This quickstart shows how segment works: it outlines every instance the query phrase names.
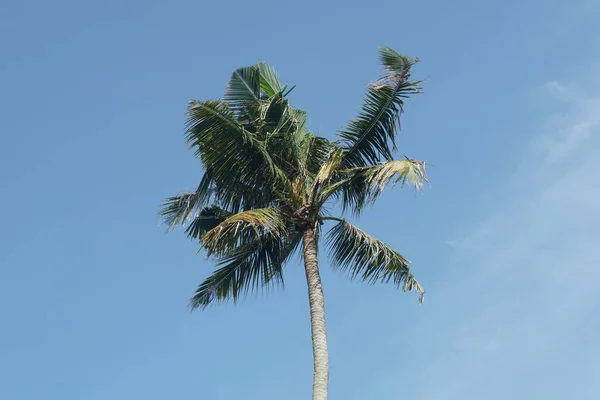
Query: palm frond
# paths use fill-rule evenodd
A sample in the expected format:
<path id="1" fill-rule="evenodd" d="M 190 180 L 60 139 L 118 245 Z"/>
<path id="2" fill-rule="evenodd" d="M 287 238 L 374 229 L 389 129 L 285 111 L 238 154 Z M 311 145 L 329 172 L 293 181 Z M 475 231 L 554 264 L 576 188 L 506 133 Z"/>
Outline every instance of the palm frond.
<path id="1" fill-rule="evenodd" d="M 263 235 L 249 239 L 248 241 L 222 255 L 219 259 L 217 264 L 219 268 L 199 286 L 190 302 L 191 309 L 204 308 L 215 302 L 229 300 L 237 301 L 243 295 L 250 290 L 276 283 L 283 284 L 282 267 L 295 251 L 301 241 L 302 235 L 297 233 L 290 237 L 277 237 L 270 235 Z"/>
<path id="2" fill-rule="evenodd" d="M 284 235 L 287 227 L 286 222 L 280 209 L 276 208 L 263 208 L 244 211 L 240 212 L 229 217 L 209 231 L 204 234 L 201 238 L 202 248 L 206 249 L 209 256 L 213 254 L 220 255 L 239 245 L 240 242 L 252 237 L 270 236 L 279 237 Z"/>
<path id="3" fill-rule="evenodd" d="M 315 179 L 318 184 L 321 184 L 325 182 L 339 169 L 342 164 L 344 155 L 343 150 L 338 148 L 334 148 L 331 152 L 327 161 L 323 163 Z"/>
<path id="4" fill-rule="evenodd" d="M 259 73 L 259 84 L 261 89 L 264 93 L 266 97 L 271 97 L 278 93 L 282 93 L 283 89 L 280 81 L 275 70 L 269 65 L 261 61 L 257 66 Z"/>
<path id="5" fill-rule="evenodd" d="M 261 127 L 265 134 L 265 139 L 288 131 L 293 128 L 293 119 L 289 117 L 288 113 L 289 107 L 287 99 L 283 95 L 282 93 L 277 93 L 262 102 L 259 108 L 259 116 L 261 123 Z"/>
<path id="6" fill-rule="evenodd" d="M 418 61 L 399 54 L 387 47 L 381 47 L 380 52 L 380 60 L 385 70 L 385 74 L 379 80 L 368 87 L 364 103 L 358 117 L 351 121 L 345 130 L 339 132 L 340 144 L 345 150 L 345 166 L 350 167 L 357 167 L 375 164 L 383 160 L 392 160 L 392 152 L 396 149 L 395 139 L 399 126 L 399 118 L 403 110 L 404 99 L 413 94 L 420 92 L 420 82 L 414 81 L 409 81 L 411 67 Z"/>
<path id="7" fill-rule="evenodd" d="M 418 190 L 422 189 L 424 183 L 427 182 L 426 163 L 422 161 L 406 158 L 402 160 L 394 160 L 372 166 L 353 168 L 339 171 L 338 175 L 339 179 L 323 189 L 322 199 L 327 200 L 332 194 L 341 197 L 342 210 L 350 209 L 357 215 L 368 205 L 373 203 L 379 196 L 385 187 L 390 183 L 394 185 L 400 182 L 402 185 L 407 184 Z"/>
<path id="8" fill-rule="evenodd" d="M 321 166 L 314 180 L 311 190 L 311 197 L 309 201 L 312 206 L 315 206 L 322 187 L 334 174 L 339 169 L 343 162 L 343 150 L 339 148 L 333 148 L 325 162 Z"/>
<path id="9" fill-rule="evenodd" d="M 347 271 L 352 279 L 358 278 L 366 282 L 373 284 L 377 282 L 390 282 L 406 291 L 415 290 L 421 294 L 419 301 L 423 300 L 424 290 L 411 273 L 408 260 L 384 243 L 374 238 L 348 222 L 340 219 L 336 225 L 328 232 L 327 242 L 330 247 L 330 254 L 334 267 Z"/>
<path id="10" fill-rule="evenodd" d="M 200 240 L 203 235 L 223 222 L 232 215 L 232 213 L 213 204 L 212 206 L 203 208 L 190 222 L 185 232 L 188 236 L 188 237 Z"/>
<path id="11" fill-rule="evenodd" d="M 425 168 L 427 164 L 423 161 L 406 158 L 403 160 L 395 160 L 387 162 L 371 167 L 364 168 L 362 172 L 367 177 L 367 181 L 376 193 L 381 193 L 385 186 L 391 182 L 394 185 L 399 182 L 403 185 L 408 184 L 418 190 L 422 189 L 424 183 L 427 182 L 427 178 Z M 361 171 L 356 172 L 361 173 Z"/>
<path id="12" fill-rule="evenodd" d="M 335 145 L 325 138 L 317 136 L 307 133 L 300 138 L 299 149 L 300 147 L 300 163 L 302 171 L 309 175 L 314 177 L 319 171 L 328 158 Z"/>
<path id="13" fill-rule="evenodd" d="M 200 159 L 205 170 L 210 173 L 215 187 L 218 188 L 219 204 L 229 209 L 233 209 L 241 207 L 254 208 L 267 205 L 277 184 L 285 183 L 286 177 L 269 155 L 263 143 L 256 137 L 255 133 L 247 131 L 236 119 L 234 112 L 230 109 L 228 104 L 217 101 L 208 101 L 204 102 L 192 101 L 188 108 L 188 120 L 186 141 L 192 147 L 196 149 L 196 154 Z"/>
<path id="14" fill-rule="evenodd" d="M 297 108 L 289 107 L 290 118 L 296 127 L 296 131 L 298 134 L 297 139 L 299 140 L 297 144 L 298 145 L 304 136 L 307 132 L 307 119 L 308 115 L 307 112 L 301 109 Z"/>
<path id="15" fill-rule="evenodd" d="M 202 179 L 196 191 L 167 198 L 160 209 L 159 214 L 163 219 L 164 223 L 167 225 L 167 229 L 172 230 L 178 225 L 187 223 L 190 219 L 194 217 L 199 210 L 207 205 L 213 192 L 210 175 L 205 174 Z"/>
<path id="16" fill-rule="evenodd" d="M 186 141 L 190 147 L 196 149 L 195 155 L 202 159 L 210 156 L 217 157 L 219 152 L 228 146 L 240 146 L 251 141 L 252 137 L 251 133 L 245 130 L 243 126 L 235 118 L 235 116 L 229 105 L 218 100 L 211 100 L 202 102 L 193 100 L 188 103 L 187 113 L 188 117 L 186 128 Z M 222 155 L 221 159 L 226 159 Z"/>
<path id="17" fill-rule="evenodd" d="M 367 205 L 372 203 L 373 199 L 370 185 L 365 174 L 356 174 L 346 174 L 335 181 L 330 183 L 322 189 L 319 198 L 319 204 L 324 205 L 332 196 L 340 201 L 342 212 L 346 212 L 349 208 L 357 216 Z"/>
<path id="18" fill-rule="evenodd" d="M 228 86 L 223 98 L 233 112 L 236 118 L 248 131 L 255 132 L 259 131 L 265 124 L 276 125 L 280 119 L 280 116 L 272 117 L 267 117 L 266 112 L 274 106 L 280 105 L 281 101 L 278 101 L 277 97 L 281 98 L 285 97 L 283 91 L 284 91 L 274 69 L 267 64 L 262 62 L 255 65 L 237 69 L 231 76 Z"/>
<path id="19" fill-rule="evenodd" d="M 239 68 L 234 71 L 230 79 L 223 98 L 225 102 L 229 103 L 232 108 L 236 110 L 247 106 L 253 104 L 257 105 L 266 98 L 271 97 L 278 93 L 282 93 L 283 89 L 276 72 L 271 66 L 263 62 L 261 62 L 255 65 Z"/>
<path id="20" fill-rule="evenodd" d="M 260 72 L 258 66 L 254 65 L 251 66 L 239 68 L 233 72 L 223 98 L 224 101 L 227 102 L 232 110 L 239 111 L 252 104 L 259 104 L 261 100 Z"/>

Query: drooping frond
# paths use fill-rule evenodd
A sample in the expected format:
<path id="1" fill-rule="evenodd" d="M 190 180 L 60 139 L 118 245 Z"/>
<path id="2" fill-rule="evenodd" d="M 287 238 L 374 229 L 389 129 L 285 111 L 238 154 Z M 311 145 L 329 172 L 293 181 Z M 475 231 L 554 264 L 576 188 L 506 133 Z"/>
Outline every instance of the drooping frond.
<path id="1" fill-rule="evenodd" d="M 302 235 L 297 233 L 289 237 L 276 237 L 272 235 L 263 235 L 251 238 L 246 242 L 222 255 L 219 259 L 217 264 L 219 268 L 200 285 L 190 302 L 191 309 L 204 308 L 217 301 L 231 300 L 236 301 L 249 290 L 275 283 L 283 283 L 283 277 L 282 272 L 284 264 L 288 260 L 300 243 Z"/>
<path id="2" fill-rule="evenodd" d="M 201 238 L 202 247 L 206 249 L 209 256 L 214 253 L 218 256 L 237 246 L 242 242 L 252 237 L 262 237 L 267 236 L 280 237 L 284 236 L 287 226 L 283 215 L 280 209 L 276 208 L 264 208 L 262 209 L 256 209 L 240 212 L 229 217 L 209 231 L 204 234 Z"/>
<path id="3" fill-rule="evenodd" d="M 366 206 L 374 202 L 389 183 L 396 185 L 399 181 L 402 185 L 407 184 L 419 191 L 427 180 L 425 168 L 426 164 L 424 161 L 414 160 L 407 158 L 403 160 L 394 160 L 372 166 L 353 168 L 339 171 L 338 175 L 339 179 L 328 186 L 323 191 L 325 200 L 332 195 L 337 195 L 341 200 L 342 208 L 351 210 L 358 215 Z"/>
<path id="4" fill-rule="evenodd" d="M 341 146 L 345 149 L 345 166 L 350 167 L 357 167 L 375 164 L 383 160 L 392 160 L 392 153 L 395 149 L 395 139 L 399 126 L 399 118 L 403 110 L 404 99 L 420 91 L 420 82 L 409 80 L 411 67 L 418 61 L 399 54 L 387 47 L 381 47 L 380 52 L 380 60 L 385 70 L 385 74 L 379 80 L 368 87 L 364 103 L 358 117 L 351 121 L 347 127 L 339 133 Z"/>
<path id="5" fill-rule="evenodd" d="M 391 282 L 405 291 L 415 290 L 421 294 L 420 301 L 422 301 L 424 290 L 411 273 L 408 260 L 384 243 L 374 238 L 358 228 L 344 220 L 339 221 L 328 233 L 327 240 L 333 265 L 342 270 L 347 271 L 352 279 L 358 278 L 372 284 L 378 282 Z"/>

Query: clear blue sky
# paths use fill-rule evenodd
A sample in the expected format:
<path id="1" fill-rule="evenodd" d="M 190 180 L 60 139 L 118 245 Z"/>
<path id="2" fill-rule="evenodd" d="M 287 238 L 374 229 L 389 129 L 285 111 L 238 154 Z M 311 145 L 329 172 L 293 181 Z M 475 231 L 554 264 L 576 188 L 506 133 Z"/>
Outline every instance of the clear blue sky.
<path id="1" fill-rule="evenodd" d="M 600 399 L 599 309 L 600 173 L 600 8 L 595 0 L 547 1 L 283 1 L 51 1 L 3 0 L 0 6 L 0 173 L 3 228 L 0 237 L 0 398 L 10 400 L 306 399 L 310 396 L 312 368 L 307 299 L 300 264 L 289 265 L 285 290 L 190 314 L 186 300 L 212 267 L 180 231 L 165 236 L 156 213 L 163 198 L 196 185 L 202 171 L 183 143 L 184 110 L 188 99 L 219 98 L 233 69 L 263 60 L 276 66 L 285 82 L 297 85 L 292 100 L 310 112 L 312 130 L 329 137 L 357 112 L 365 85 L 378 77 L 377 48 L 381 44 L 422 59 L 414 74 L 425 79 L 425 92 L 406 105 L 399 154 L 430 161 L 431 185 L 420 195 L 394 188 L 357 224 L 399 250 L 413 262 L 414 272 L 429 292 L 425 304 L 390 287 L 354 284 L 328 269 L 326 257 L 322 259 L 331 353 L 331 399 L 379 399 Z"/>

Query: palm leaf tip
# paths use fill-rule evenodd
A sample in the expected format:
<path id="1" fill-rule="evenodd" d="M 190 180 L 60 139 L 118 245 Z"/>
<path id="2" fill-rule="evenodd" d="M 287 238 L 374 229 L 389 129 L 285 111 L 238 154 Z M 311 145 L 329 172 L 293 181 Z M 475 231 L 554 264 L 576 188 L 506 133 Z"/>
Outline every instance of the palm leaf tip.
<path id="1" fill-rule="evenodd" d="M 368 179 L 377 189 L 380 193 L 386 185 L 391 182 L 394 185 L 400 182 L 402 185 L 407 184 L 414 187 L 417 191 L 422 189 L 424 183 L 428 182 L 426 171 L 426 162 L 407 158 L 403 160 L 396 160 L 384 163 L 367 170 Z"/>
<path id="2" fill-rule="evenodd" d="M 329 232 L 327 239 L 330 249 L 330 253 L 334 267 L 347 271 L 352 279 L 358 278 L 370 284 L 381 282 L 386 283 L 390 282 L 406 291 L 415 291 L 420 293 L 419 302 L 423 301 L 424 290 L 410 271 L 409 261 L 386 244 L 378 240 L 344 220 L 340 220 Z"/>
<path id="3" fill-rule="evenodd" d="M 411 74 L 411 67 L 419 61 L 417 58 L 410 58 L 404 55 L 399 54 L 394 50 L 383 45 L 379 50 L 380 54 L 380 61 L 385 73 L 380 79 L 371 85 L 371 87 L 379 89 L 387 87 L 393 89 L 399 85 L 403 85 L 403 92 L 400 97 L 405 97 L 409 94 L 415 94 L 421 92 L 420 82 L 407 82 Z"/>
<path id="4" fill-rule="evenodd" d="M 409 73 L 412 66 L 419 62 L 419 58 L 411 58 L 405 55 L 401 55 L 391 48 L 386 46 L 380 46 L 379 51 L 380 61 L 382 65 L 386 70 L 395 72 L 396 73 Z"/>
<path id="5" fill-rule="evenodd" d="M 365 100 L 358 117 L 350 121 L 347 127 L 339 133 L 342 145 L 346 149 L 345 164 L 349 167 L 355 167 L 375 164 L 382 160 L 393 160 L 392 154 L 396 149 L 395 138 L 400 129 L 399 119 L 403 111 L 404 99 L 420 91 L 420 81 L 410 81 L 411 67 L 417 61 L 399 54 L 388 47 L 381 47 L 380 52 L 380 58 L 384 71 L 383 76 L 368 86 Z"/>

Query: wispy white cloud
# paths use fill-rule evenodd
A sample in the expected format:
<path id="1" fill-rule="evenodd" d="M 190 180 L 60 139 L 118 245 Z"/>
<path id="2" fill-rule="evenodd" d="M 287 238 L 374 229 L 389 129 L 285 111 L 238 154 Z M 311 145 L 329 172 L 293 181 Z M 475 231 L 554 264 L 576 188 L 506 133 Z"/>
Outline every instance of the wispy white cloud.
<path id="1" fill-rule="evenodd" d="M 551 116 L 543 127 L 544 132 L 536 138 L 535 144 L 537 152 L 537 157 L 542 164 L 541 169 L 569 157 L 580 157 L 593 148 L 588 149 L 585 145 L 594 135 L 598 135 L 598 130 L 600 126 L 600 97 L 585 93 L 584 89 L 573 85 L 567 86 L 555 81 L 547 84 L 550 94 L 554 94 L 556 98 L 564 102 L 567 108 L 566 112 Z"/>
<path id="2" fill-rule="evenodd" d="M 600 181 L 600 93 L 582 96 L 583 90 L 554 82 L 549 86 L 567 103 L 564 112 L 550 117 L 532 143 L 529 154 L 518 173 L 518 178 L 530 181 L 530 190 L 510 194 L 499 202 L 511 205 L 493 214 L 462 242 L 465 246 L 456 248 L 477 267 L 478 275 L 465 285 L 483 288 L 477 309 L 460 323 L 449 343 L 461 356 L 452 363 L 442 362 L 430 372 L 429 382 L 439 382 L 421 395 L 421 399 L 476 398 L 496 399 L 524 398 L 526 393 L 535 398 L 553 399 L 576 398 L 600 398 L 598 384 L 585 375 L 600 357 L 600 351 L 593 341 L 586 341 L 582 334 L 587 328 L 599 332 L 595 319 L 600 301 Z"/>
<path id="3" fill-rule="evenodd" d="M 386 384 L 384 397 L 419 400 L 535 398 L 547 400 L 571 398 L 584 399 L 600 399 L 600 347 L 596 344 L 599 335 L 600 285 L 600 91 L 551 81 L 545 89 L 563 101 L 564 111 L 548 117 L 533 140 L 513 178 L 508 180 L 504 198 L 498 199 L 498 208 L 462 239 L 448 242 L 470 268 L 436 295 L 440 302 L 430 301 L 426 321 L 414 328 L 423 346 L 435 347 L 434 352 L 424 348 L 424 356 L 409 377 L 385 376 L 386 382 L 403 381 L 403 385 Z M 406 390 L 407 378 L 413 383 L 410 390 Z"/>

